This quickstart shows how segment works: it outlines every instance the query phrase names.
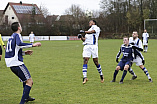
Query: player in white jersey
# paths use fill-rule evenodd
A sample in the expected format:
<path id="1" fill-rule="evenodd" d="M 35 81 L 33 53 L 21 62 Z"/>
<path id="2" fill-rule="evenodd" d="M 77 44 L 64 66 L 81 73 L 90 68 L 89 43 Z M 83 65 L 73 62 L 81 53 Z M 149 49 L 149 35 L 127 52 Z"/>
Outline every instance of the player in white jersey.
<path id="1" fill-rule="evenodd" d="M 100 75 L 101 83 L 105 82 L 104 81 L 104 79 L 101 67 L 99 63 L 98 62 L 98 39 L 100 32 L 100 28 L 96 25 L 96 21 L 95 20 L 91 20 L 89 23 L 90 28 L 88 29 L 90 30 L 86 31 L 80 30 L 80 33 L 84 33 L 85 33 L 85 37 L 84 37 L 80 34 L 79 33 L 78 38 L 82 38 L 81 39 L 83 42 L 84 47 L 83 50 L 83 57 L 84 61 L 83 68 L 82 73 L 83 71 L 83 84 L 84 84 L 88 81 L 87 76 L 87 64 L 89 60 L 89 59 L 91 56 L 92 54 L 93 61 L 95 64 Z"/>
<path id="2" fill-rule="evenodd" d="M 35 99 L 30 97 L 29 95 L 31 88 L 33 84 L 33 81 L 29 72 L 26 66 L 24 65 L 23 60 L 23 55 L 32 55 L 33 51 L 32 50 L 22 51 L 22 48 L 27 48 L 32 47 L 41 46 L 41 44 L 42 43 L 38 42 L 34 44 L 28 43 L 23 43 L 23 41 L 20 33 L 22 32 L 22 28 L 20 24 L 21 23 L 15 22 L 13 24 L 12 22 L 11 28 L 13 31 L 14 32 L 9 39 L 7 43 L 7 45 L 5 53 L 5 61 L 8 68 L 9 66 L 11 70 L 16 76 L 20 77 L 19 78 L 23 83 L 23 94 L 20 104 L 24 104 L 26 102 L 35 100 Z"/>
<path id="3" fill-rule="evenodd" d="M 32 30 L 31 33 L 29 35 L 29 39 L 31 43 L 33 43 L 35 39 L 35 36 Z"/>
<path id="4" fill-rule="evenodd" d="M 139 51 L 141 55 L 142 55 L 140 51 L 143 51 L 142 41 L 138 38 L 138 34 L 137 31 L 134 31 L 132 35 L 133 36 L 129 38 L 129 43 L 135 46 L 137 51 Z M 136 58 L 133 59 L 133 63 L 137 63 L 135 64 L 140 67 L 144 72 L 148 78 L 151 83 L 152 81 L 152 79 L 149 74 L 147 69 L 144 67 L 144 62 L 145 64 L 144 60 L 143 60 L 135 53 L 134 57 Z M 133 75 L 132 80 L 133 80 L 137 78 L 136 74 L 135 74 L 131 68 L 130 67 L 129 72 Z"/>
<path id="5" fill-rule="evenodd" d="M 143 44 L 144 48 L 144 52 L 147 52 L 148 48 L 148 42 L 149 34 L 148 34 L 146 29 L 145 29 L 143 34 L 142 35 Z"/>

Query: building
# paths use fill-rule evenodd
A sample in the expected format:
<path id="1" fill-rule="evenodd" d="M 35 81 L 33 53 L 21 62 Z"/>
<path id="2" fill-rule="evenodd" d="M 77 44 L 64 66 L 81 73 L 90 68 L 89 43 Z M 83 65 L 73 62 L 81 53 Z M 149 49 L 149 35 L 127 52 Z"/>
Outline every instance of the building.
<path id="1" fill-rule="evenodd" d="M 5 8 L 5 10 L 3 10 L 3 14 L 1 10 L 0 12 L 0 25 L 9 25 L 13 23 L 14 22 L 20 22 L 22 24 L 26 25 L 35 23 L 38 24 L 43 24 L 45 20 L 45 19 L 42 13 L 36 4 L 30 4 L 19 2 L 21 3 L 15 3 L 9 2 Z"/>

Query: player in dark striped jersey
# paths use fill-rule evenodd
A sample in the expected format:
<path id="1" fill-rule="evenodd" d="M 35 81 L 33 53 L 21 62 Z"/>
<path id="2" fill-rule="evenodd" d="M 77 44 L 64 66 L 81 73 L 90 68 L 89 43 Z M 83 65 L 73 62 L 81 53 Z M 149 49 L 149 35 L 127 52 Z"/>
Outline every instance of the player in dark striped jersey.
<path id="1" fill-rule="evenodd" d="M 116 77 L 120 69 L 121 70 L 123 71 L 123 73 L 122 77 L 119 83 L 122 84 L 125 77 L 129 68 L 131 67 L 134 56 L 134 51 L 137 51 L 133 48 L 136 48 L 131 46 L 133 45 L 129 44 L 129 40 L 128 37 L 124 37 L 123 39 L 123 43 L 125 43 L 121 45 L 119 53 L 117 54 L 116 61 L 118 64 L 115 71 L 113 76 L 113 80 L 110 82 L 115 82 L 116 81 Z M 118 60 L 121 54 L 122 53 L 123 53 L 123 57 L 121 58 L 120 63 Z M 140 53 L 137 52 L 139 55 L 140 57 Z M 142 56 L 141 57 L 142 59 Z"/>
<path id="2" fill-rule="evenodd" d="M 22 51 L 22 48 L 27 48 L 32 47 L 41 46 L 41 43 L 39 42 L 33 44 L 29 43 L 23 43 L 23 41 L 20 33 L 22 32 L 22 28 L 20 24 L 21 23 L 15 22 L 13 24 L 12 22 L 11 28 L 13 31 L 14 32 L 9 39 L 7 43 L 7 45 L 5 55 L 5 61 L 8 68 L 9 66 L 11 70 L 16 76 L 20 77 L 19 78 L 23 83 L 23 94 L 20 104 L 24 104 L 26 102 L 35 100 L 35 99 L 30 97 L 29 95 L 31 88 L 33 84 L 33 81 L 29 72 L 26 66 L 24 65 L 23 60 L 23 55 L 30 55 L 34 52 L 32 50 Z"/>

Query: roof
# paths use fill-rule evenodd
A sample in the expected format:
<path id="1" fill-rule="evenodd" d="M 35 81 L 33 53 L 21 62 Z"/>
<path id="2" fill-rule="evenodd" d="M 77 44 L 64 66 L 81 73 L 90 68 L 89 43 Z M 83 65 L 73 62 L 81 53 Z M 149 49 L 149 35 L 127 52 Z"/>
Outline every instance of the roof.
<path id="1" fill-rule="evenodd" d="M 6 7 L 4 11 L 4 14 L 9 5 L 11 6 L 14 11 L 14 12 L 24 14 L 32 14 L 32 11 L 35 10 L 35 14 L 42 14 L 40 10 L 36 4 L 28 4 L 24 3 L 20 4 L 22 3 L 17 3 L 9 2 Z"/>
<path id="2" fill-rule="evenodd" d="M 37 21 L 40 22 L 41 20 L 41 22 L 45 21 L 45 19 L 42 13 L 36 4 L 30 4 L 24 3 L 20 4 L 22 3 L 17 3 L 9 2 L 6 7 L 3 13 L 5 13 L 5 12 L 7 9 L 9 5 L 10 5 L 14 12 L 18 18 L 20 22 L 32 22 L 32 18 L 33 18 Z"/>
<path id="3" fill-rule="evenodd" d="M 45 18 L 49 21 L 48 22 L 56 21 L 56 20 L 59 15 L 50 15 Z"/>

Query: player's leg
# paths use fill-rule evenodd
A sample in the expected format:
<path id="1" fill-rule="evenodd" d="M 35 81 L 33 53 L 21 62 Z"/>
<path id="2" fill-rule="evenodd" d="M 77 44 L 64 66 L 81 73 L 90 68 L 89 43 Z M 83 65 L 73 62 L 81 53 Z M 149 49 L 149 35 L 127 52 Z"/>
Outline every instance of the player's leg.
<path id="1" fill-rule="evenodd" d="M 101 83 L 105 82 L 104 81 L 104 77 L 102 71 L 101 66 L 98 62 L 98 46 L 94 45 L 93 44 L 90 48 L 91 53 L 93 60 L 94 64 L 95 64 L 100 75 Z"/>
<path id="2" fill-rule="evenodd" d="M 146 45 L 144 45 L 144 52 L 146 52 Z"/>
<path id="3" fill-rule="evenodd" d="M 146 53 L 148 49 L 148 45 L 146 45 Z"/>
<path id="4" fill-rule="evenodd" d="M 124 70 L 121 68 L 124 68 L 125 64 L 123 61 L 120 61 L 117 66 L 113 75 L 113 80 L 110 82 L 115 82 L 116 81 L 116 77 L 119 71 L 120 70 Z"/>
<path id="5" fill-rule="evenodd" d="M 20 104 L 23 104 L 28 101 L 32 101 L 36 99 L 32 98 L 30 100 L 29 94 L 33 83 L 33 79 L 32 81 L 30 74 L 28 70 L 24 65 L 20 65 L 20 66 L 11 67 L 12 72 L 18 76 L 21 80 L 21 81 L 26 82 L 26 83 L 27 84 L 23 83 L 24 90 L 23 88 L 23 94 Z"/>
<path id="6" fill-rule="evenodd" d="M 98 62 L 98 58 L 93 58 L 93 61 L 96 66 L 98 71 L 100 75 L 101 83 L 105 82 L 104 81 L 104 79 L 102 71 L 101 66 Z"/>
<path id="7" fill-rule="evenodd" d="M 116 81 L 116 77 L 118 73 L 121 68 L 121 66 L 117 65 L 117 66 L 113 75 L 113 80 L 110 82 L 115 82 Z"/>
<path id="8" fill-rule="evenodd" d="M 148 78 L 149 81 L 152 82 L 152 78 L 150 76 L 148 70 L 143 66 L 145 65 L 142 65 L 138 66 L 141 68 Z"/>
<path id="9" fill-rule="evenodd" d="M 122 77 L 119 83 L 122 84 L 125 77 L 129 68 L 129 65 L 127 63 L 124 67 L 124 71 L 123 72 Z"/>
<path id="10" fill-rule="evenodd" d="M 88 66 L 87 66 L 89 58 L 91 57 L 91 53 L 90 50 L 89 45 L 85 45 L 83 49 L 83 54 L 82 52 L 83 58 L 83 62 L 84 60 L 83 65 L 82 71 L 83 75 L 83 84 L 84 84 L 88 81 L 87 76 L 87 70 Z"/>
<path id="11" fill-rule="evenodd" d="M 87 67 L 89 66 L 87 66 L 89 58 L 87 57 L 85 57 L 83 58 L 84 62 L 82 70 L 83 76 L 83 84 L 84 84 L 88 81 L 87 76 Z"/>
<path id="12" fill-rule="evenodd" d="M 132 80 L 136 79 L 137 77 L 137 76 L 131 67 L 130 66 L 128 70 L 131 75 L 133 75 L 131 79 Z"/>
<path id="13" fill-rule="evenodd" d="M 0 45 L 0 60 L 1 62 L 2 53 L 2 49 Z"/>
<path id="14" fill-rule="evenodd" d="M 21 104 L 25 101 L 26 102 L 30 101 L 34 101 L 35 99 L 30 97 L 29 94 L 33 84 L 33 81 L 27 68 L 24 64 L 20 66 L 19 66 L 22 71 L 23 71 L 24 74 L 25 75 L 19 78 L 23 80 L 21 81 L 25 80 L 23 83 L 24 88 L 23 91 L 23 95 L 21 100 Z"/>

